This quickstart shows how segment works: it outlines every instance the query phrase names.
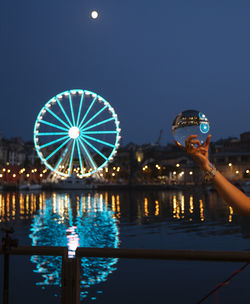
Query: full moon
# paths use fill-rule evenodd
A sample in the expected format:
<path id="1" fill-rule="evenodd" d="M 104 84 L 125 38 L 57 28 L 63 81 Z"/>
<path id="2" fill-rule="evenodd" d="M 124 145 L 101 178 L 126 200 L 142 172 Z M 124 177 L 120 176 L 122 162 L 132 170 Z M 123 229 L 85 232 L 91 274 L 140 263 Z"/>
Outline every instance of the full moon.
<path id="1" fill-rule="evenodd" d="M 98 17 L 98 12 L 96 11 L 92 11 L 91 14 L 92 19 L 97 19 Z"/>

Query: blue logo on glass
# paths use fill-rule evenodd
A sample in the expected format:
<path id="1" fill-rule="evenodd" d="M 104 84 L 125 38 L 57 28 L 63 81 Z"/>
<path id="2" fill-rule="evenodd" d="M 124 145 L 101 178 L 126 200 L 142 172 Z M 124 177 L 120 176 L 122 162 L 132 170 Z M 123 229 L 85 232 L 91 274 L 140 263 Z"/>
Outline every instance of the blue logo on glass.
<path id="1" fill-rule="evenodd" d="M 206 118 L 205 114 L 204 114 L 200 112 L 199 111 L 199 115 L 198 113 L 200 119 L 205 119 Z"/>
<path id="2" fill-rule="evenodd" d="M 208 133 L 210 128 L 209 129 L 209 124 L 207 123 L 201 123 L 200 126 L 200 131 L 205 134 Z"/>

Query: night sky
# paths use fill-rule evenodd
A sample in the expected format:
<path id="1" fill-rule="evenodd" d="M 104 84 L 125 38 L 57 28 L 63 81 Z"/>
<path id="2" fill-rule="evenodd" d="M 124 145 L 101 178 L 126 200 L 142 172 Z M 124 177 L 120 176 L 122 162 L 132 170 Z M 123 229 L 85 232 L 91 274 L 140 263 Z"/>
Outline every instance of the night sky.
<path id="1" fill-rule="evenodd" d="M 191 0 L 129 0 L 125 1 L 113 0 L 45 0 L 41 1 L 27 0 L 0 1 L 0 23 L 1 27 L 0 58 L 0 88 L 1 95 L 0 130 L 7 138 L 20 136 L 27 140 L 32 139 L 33 126 L 38 112 L 47 101 L 56 94 L 68 89 L 81 88 L 96 92 L 109 101 L 115 109 L 121 122 L 123 143 L 134 142 L 139 144 L 155 142 L 163 128 L 162 144 L 172 141 L 171 125 L 175 116 L 184 109 L 196 109 L 205 113 L 210 121 L 212 130 L 213 140 L 237 135 L 250 129 L 250 0 L 199 0 L 195 1 Z M 92 10 L 99 11 L 99 18 L 94 20 L 89 17 Z"/>

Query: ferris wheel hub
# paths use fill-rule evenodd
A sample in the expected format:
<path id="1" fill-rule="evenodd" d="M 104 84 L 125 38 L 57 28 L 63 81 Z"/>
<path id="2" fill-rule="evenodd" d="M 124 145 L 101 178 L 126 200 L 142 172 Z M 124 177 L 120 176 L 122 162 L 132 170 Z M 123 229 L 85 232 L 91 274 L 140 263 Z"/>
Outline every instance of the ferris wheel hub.
<path id="1" fill-rule="evenodd" d="M 75 127 L 71 127 L 68 132 L 68 133 L 70 137 L 70 138 L 75 139 L 79 137 L 80 135 L 80 129 L 78 127 L 74 126 Z"/>

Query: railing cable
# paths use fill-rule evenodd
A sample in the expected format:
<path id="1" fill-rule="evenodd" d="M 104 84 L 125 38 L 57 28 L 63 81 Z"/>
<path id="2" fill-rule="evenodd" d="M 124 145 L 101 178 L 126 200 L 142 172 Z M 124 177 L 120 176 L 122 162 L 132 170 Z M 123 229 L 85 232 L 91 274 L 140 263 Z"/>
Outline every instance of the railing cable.
<path id="1" fill-rule="evenodd" d="M 250 263 L 245 263 L 241 268 L 231 274 L 227 279 L 220 283 L 212 290 L 195 304 L 199 304 L 201 303 L 205 300 L 210 296 L 213 294 L 217 295 L 216 296 L 216 304 L 218 304 L 218 290 L 222 287 L 229 284 L 231 281 L 233 277 L 234 277 L 244 270 L 249 264 Z"/>

